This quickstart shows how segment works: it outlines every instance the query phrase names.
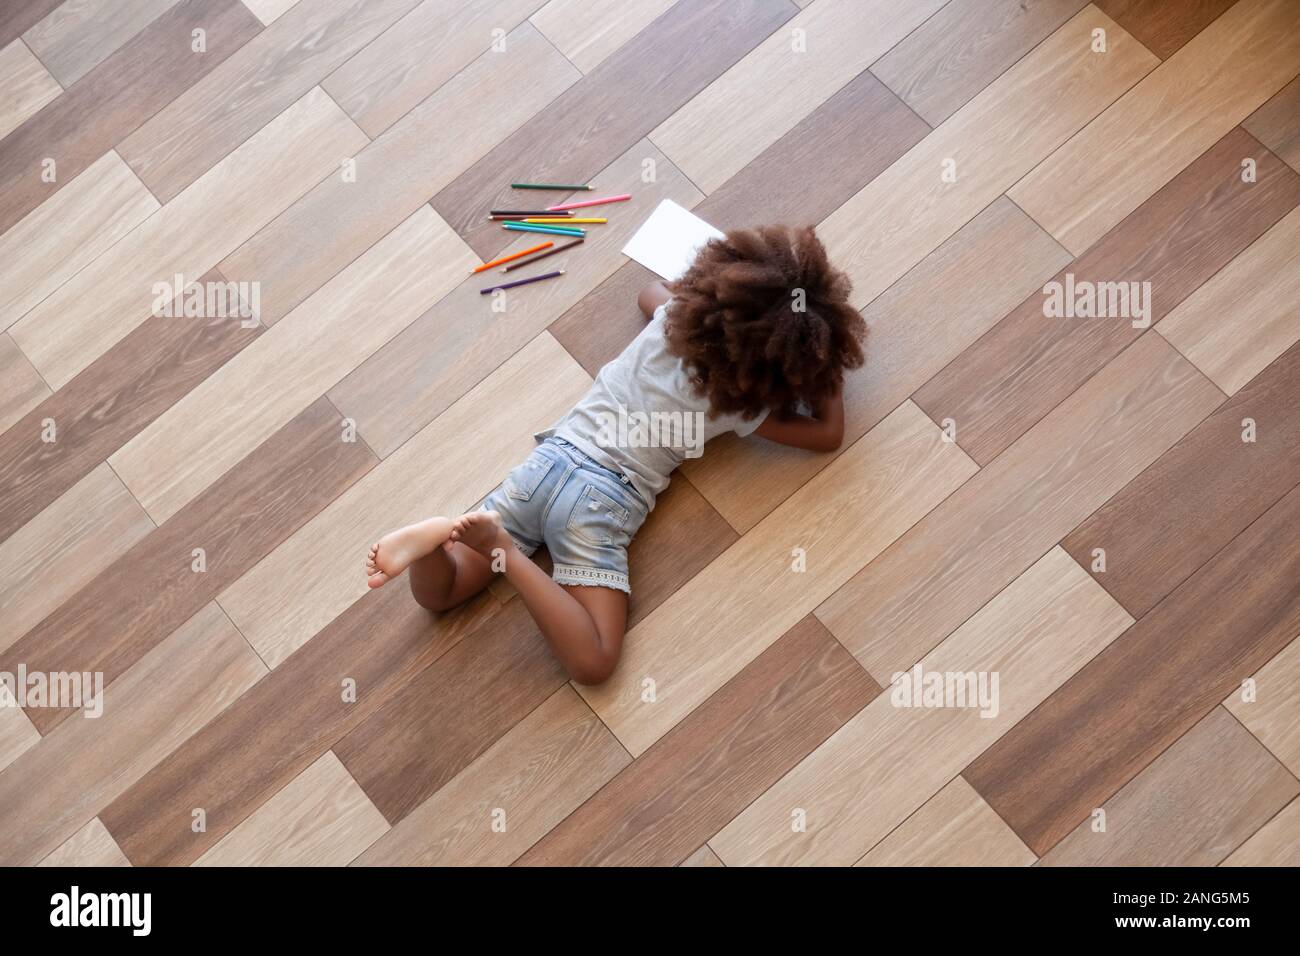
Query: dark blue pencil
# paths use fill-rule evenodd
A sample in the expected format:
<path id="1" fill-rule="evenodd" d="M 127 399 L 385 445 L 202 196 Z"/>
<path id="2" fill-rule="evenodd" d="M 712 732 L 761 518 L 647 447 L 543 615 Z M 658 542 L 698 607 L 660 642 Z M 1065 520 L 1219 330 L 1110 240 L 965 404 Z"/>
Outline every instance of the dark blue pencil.
<path id="1" fill-rule="evenodd" d="M 565 270 L 562 269 L 539 275 L 502 284 L 490 286 L 480 290 L 480 294 L 487 294 L 496 290 L 507 289 L 557 277 L 564 274 Z"/>

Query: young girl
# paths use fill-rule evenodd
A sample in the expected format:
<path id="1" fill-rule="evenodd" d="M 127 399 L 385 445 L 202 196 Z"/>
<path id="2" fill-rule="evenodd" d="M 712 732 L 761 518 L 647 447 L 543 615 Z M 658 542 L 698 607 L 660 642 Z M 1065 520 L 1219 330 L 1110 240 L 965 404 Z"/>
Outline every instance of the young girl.
<path id="1" fill-rule="evenodd" d="M 476 510 L 456 518 L 434 517 L 386 534 L 369 551 L 366 568 L 370 587 L 380 587 L 408 568 L 415 601 L 434 612 L 449 609 L 479 593 L 501 571 L 519 593 L 554 653 L 576 682 L 595 685 L 610 677 L 620 655 L 628 610 L 628 545 L 683 458 L 697 456 L 706 440 L 729 430 L 816 452 L 838 449 L 843 437 L 843 370 L 862 365 L 863 318 L 848 304 L 849 280 L 831 265 L 812 228 L 765 227 L 734 231 L 702 248 L 690 270 L 670 287 L 656 281 L 640 292 L 637 305 L 650 322 L 619 356 L 602 369 L 584 399 L 554 426 L 534 437 L 541 443 Z M 553 561 L 552 578 L 529 558 L 544 543 Z"/>

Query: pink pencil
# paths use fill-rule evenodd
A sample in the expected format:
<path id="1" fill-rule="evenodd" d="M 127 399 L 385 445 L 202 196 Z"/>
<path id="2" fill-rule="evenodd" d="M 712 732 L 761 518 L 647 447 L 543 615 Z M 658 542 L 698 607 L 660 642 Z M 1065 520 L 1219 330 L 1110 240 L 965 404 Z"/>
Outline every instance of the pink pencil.
<path id="1" fill-rule="evenodd" d="M 618 195 L 568 203 L 550 206 L 546 207 L 548 211 L 560 211 L 581 208 L 622 201 L 630 200 L 631 194 Z"/>

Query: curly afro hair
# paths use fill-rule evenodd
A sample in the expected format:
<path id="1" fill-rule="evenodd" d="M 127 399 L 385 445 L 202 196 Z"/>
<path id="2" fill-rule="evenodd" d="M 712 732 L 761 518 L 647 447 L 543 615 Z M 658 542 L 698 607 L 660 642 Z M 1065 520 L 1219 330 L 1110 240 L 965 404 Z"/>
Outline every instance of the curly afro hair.
<path id="1" fill-rule="evenodd" d="M 860 367 L 864 360 L 862 345 L 866 330 L 861 315 L 847 302 L 851 286 L 848 276 L 830 266 L 825 249 L 812 227 L 769 226 L 728 232 L 724 238 L 711 240 L 701 249 L 689 270 L 669 287 L 673 297 L 667 307 L 666 336 L 669 350 L 682 359 L 700 394 L 708 397 L 711 415 L 738 414 L 749 419 L 768 409 L 782 415 L 792 414 L 801 401 L 815 409 L 842 384 L 844 369 Z"/>

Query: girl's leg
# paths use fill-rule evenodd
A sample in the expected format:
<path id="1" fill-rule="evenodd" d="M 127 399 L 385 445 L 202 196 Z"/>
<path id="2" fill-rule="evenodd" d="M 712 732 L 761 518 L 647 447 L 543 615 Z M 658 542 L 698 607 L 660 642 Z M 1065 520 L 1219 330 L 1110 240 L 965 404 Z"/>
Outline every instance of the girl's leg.
<path id="1" fill-rule="evenodd" d="M 411 590 L 417 602 L 432 611 L 444 611 L 467 600 L 485 588 L 493 576 L 490 561 L 470 548 L 449 540 L 455 523 L 447 517 L 435 517 L 388 533 L 369 550 L 366 567 L 369 587 L 380 587 L 409 567 Z"/>

